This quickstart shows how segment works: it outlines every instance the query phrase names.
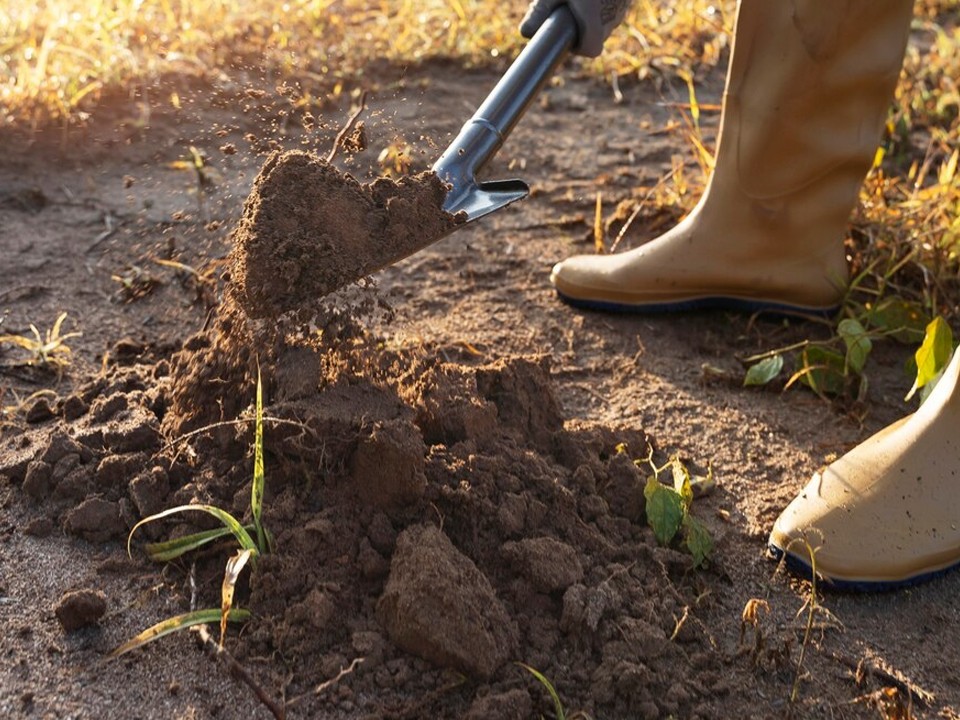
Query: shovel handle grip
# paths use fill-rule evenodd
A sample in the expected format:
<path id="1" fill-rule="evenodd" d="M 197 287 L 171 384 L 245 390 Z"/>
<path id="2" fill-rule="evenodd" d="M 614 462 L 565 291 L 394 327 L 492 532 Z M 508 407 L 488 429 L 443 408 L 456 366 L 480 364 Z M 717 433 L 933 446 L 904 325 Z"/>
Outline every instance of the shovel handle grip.
<path id="1" fill-rule="evenodd" d="M 565 4 L 557 7 L 537 31 L 468 122 L 463 127 L 457 137 L 432 168 L 442 177 L 457 186 L 457 178 L 472 178 L 499 149 L 537 94 L 572 47 L 577 37 L 577 24 L 572 14 Z"/>

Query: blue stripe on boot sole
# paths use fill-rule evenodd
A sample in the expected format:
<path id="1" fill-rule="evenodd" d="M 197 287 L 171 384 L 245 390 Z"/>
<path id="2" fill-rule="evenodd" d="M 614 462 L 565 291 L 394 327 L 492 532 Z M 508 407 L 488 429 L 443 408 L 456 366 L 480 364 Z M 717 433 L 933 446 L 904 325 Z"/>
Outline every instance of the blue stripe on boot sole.
<path id="1" fill-rule="evenodd" d="M 818 573 L 818 584 L 822 587 L 844 592 L 873 593 L 904 589 L 919 585 L 938 578 L 950 572 L 960 566 L 960 559 L 958 562 L 941 569 L 924 573 L 898 581 L 859 581 L 830 578 Z M 785 556 L 784 562 L 788 570 L 808 580 L 812 580 L 812 570 L 809 564 L 797 556 L 786 552 L 772 543 L 768 545 L 768 553 L 778 562 Z"/>
<path id="2" fill-rule="evenodd" d="M 596 300 L 586 300 L 569 296 L 557 289 L 557 295 L 562 301 L 576 308 L 624 314 L 659 314 L 705 310 L 727 310 L 748 313 L 768 313 L 783 316 L 829 318 L 836 314 L 841 309 L 839 305 L 828 308 L 813 308 L 766 301 L 754 301 L 736 298 L 720 297 L 710 297 L 663 303 L 633 304 Z"/>

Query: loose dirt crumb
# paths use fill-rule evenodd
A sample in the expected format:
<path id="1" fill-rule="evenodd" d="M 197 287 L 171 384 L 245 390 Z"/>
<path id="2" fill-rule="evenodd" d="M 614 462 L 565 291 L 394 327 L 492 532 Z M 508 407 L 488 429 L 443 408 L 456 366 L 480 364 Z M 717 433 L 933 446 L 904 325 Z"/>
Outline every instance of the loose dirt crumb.
<path id="1" fill-rule="evenodd" d="M 65 593 L 54 609 L 57 619 L 66 632 L 70 632 L 96 624 L 105 613 L 107 604 L 105 594 L 99 590 L 91 589 L 82 589 Z"/>
<path id="2" fill-rule="evenodd" d="M 243 216 L 235 232 L 232 277 L 240 305 L 250 318 L 271 318 L 296 309 L 312 306 L 322 297 L 416 252 L 452 231 L 461 220 L 441 210 L 446 189 L 434 173 L 423 173 L 396 181 L 382 177 L 366 185 L 332 167 L 314 153 L 291 151 L 272 155 L 264 165 L 245 204 Z"/>

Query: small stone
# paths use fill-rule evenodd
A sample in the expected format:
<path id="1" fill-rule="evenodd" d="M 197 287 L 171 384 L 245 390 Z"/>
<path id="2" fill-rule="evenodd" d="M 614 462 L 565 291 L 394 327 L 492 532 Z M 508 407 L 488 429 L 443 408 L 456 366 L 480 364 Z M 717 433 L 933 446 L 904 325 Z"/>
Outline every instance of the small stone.
<path id="1" fill-rule="evenodd" d="M 56 617 L 65 631 L 70 632 L 96 624 L 104 614 L 107 606 L 106 597 L 102 591 L 90 589 L 82 589 L 65 593 L 54 609 Z"/>

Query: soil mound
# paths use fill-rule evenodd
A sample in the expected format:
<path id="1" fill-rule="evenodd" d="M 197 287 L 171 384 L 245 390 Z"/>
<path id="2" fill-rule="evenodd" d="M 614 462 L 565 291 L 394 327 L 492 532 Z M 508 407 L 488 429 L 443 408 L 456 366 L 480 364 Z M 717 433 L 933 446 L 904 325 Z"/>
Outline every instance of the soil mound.
<path id="1" fill-rule="evenodd" d="M 271 318 L 292 310 L 304 310 L 313 307 L 320 298 L 416 252 L 452 231 L 461 220 L 441 210 L 446 191 L 438 176 L 429 172 L 394 180 L 383 177 L 364 185 L 310 152 L 290 151 L 274 154 L 263 167 L 244 206 L 243 216 L 234 235 L 233 274 L 237 299 L 250 318 Z"/>
<path id="2" fill-rule="evenodd" d="M 526 661 L 563 687 L 568 702 L 603 717 L 695 716 L 694 708 L 723 685 L 721 674 L 706 672 L 681 696 L 671 693 L 677 662 L 720 665 L 719 652 L 692 621 L 678 634 L 675 620 L 697 597 L 710 574 L 691 573 L 691 557 L 658 546 L 636 510 L 644 483 L 639 471 L 616 447 L 624 442 L 639 450 L 648 442 L 641 433 L 594 427 L 565 427 L 544 357 L 514 357 L 459 364 L 428 348 L 388 351 L 376 337 L 327 337 L 324 345 L 303 339 L 276 341 L 259 359 L 267 394 L 265 523 L 275 536 L 276 551 L 260 560 L 239 600 L 257 618 L 232 645 L 241 663 L 276 657 L 266 675 L 294 677 L 301 691 L 328 679 L 356 658 L 364 658 L 340 693 L 317 699 L 314 713 L 357 716 L 436 717 L 481 716 L 487 707 L 526 708 L 543 700 L 516 687 L 527 679 L 512 661 Z M 42 439 L 26 444 L 0 468 L 66 531 L 96 541 L 122 538 L 138 518 L 172 505 L 201 500 L 243 516 L 249 499 L 251 423 L 220 421 L 248 417 L 254 390 L 251 358 L 256 344 L 226 307 L 222 318 L 184 344 L 159 379 L 147 365 L 116 370 L 80 392 L 67 421 L 62 407 L 44 427 Z M 147 527 L 143 538 L 167 537 L 197 529 L 191 516 L 178 527 Z M 212 582 L 203 601 L 217 605 L 217 584 Z M 206 557 L 211 577 L 224 558 Z M 451 671 L 468 679 L 450 684 Z"/>

